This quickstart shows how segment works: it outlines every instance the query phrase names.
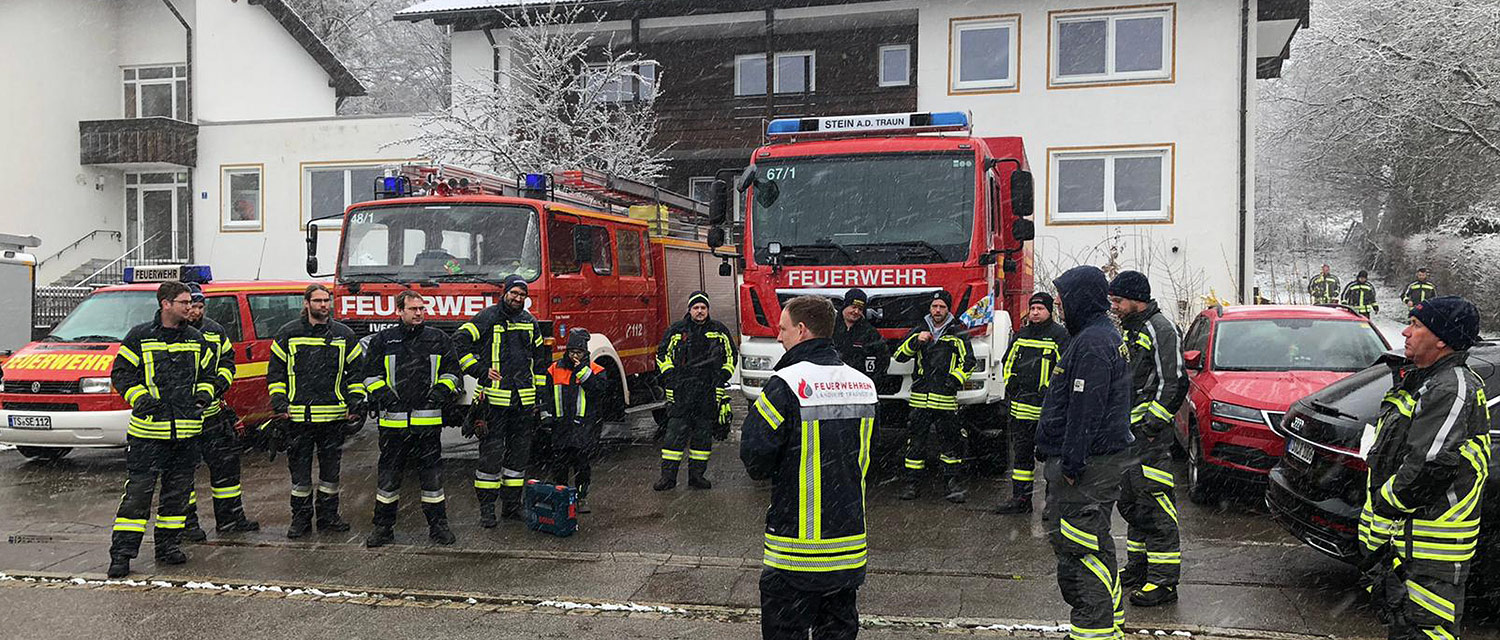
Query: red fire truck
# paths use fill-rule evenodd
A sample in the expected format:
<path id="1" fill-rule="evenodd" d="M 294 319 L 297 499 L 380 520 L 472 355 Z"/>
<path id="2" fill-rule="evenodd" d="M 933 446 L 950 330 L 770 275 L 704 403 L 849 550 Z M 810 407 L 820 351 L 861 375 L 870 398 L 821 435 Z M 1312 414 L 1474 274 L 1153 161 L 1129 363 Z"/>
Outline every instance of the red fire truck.
<path id="1" fill-rule="evenodd" d="M 592 332 L 591 353 L 621 383 L 608 411 L 616 416 L 626 408 L 660 401 L 654 389 L 655 349 L 667 325 L 685 313 L 687 295 L 698 288 L 709 292 L 718 316 L 729 325 L 737 317 L 732 279 L 714 275 L 716 262 L 704 240 L 707 205 L 648 184 L 590 171 L 567 171 L 552 175 L 532 174 L 513 180 L 447 165 L 390 167 L 376 182 L 376 200 L 352 205 L 339 217 L 342 233 L 335 274 L 334 315 L 362 336 L 397 323 L 394 296 L 407 287 L 424 295 L 430 306 L 427 323 L 450 333 L 501 297 L 501 281 L 514 273 L 530 281 L 528 309 L 541 320 L 559 355 L 568 329 L 582 327 Z M 308 272 L 317 272 L 316 220 L 308 227 Z"/>
<path id="2" fill-rule="evenodd" d="M 744 229 L 742 240 L 743 280 L 739 288 L 741 316 L 742 390 L 754 399 L 783 352 L 775 337 L 782 304 L 796 296 L 810 294 L 841 298 L 850 287 L 861 287 L 869 296 L 867 316 L 886 339 L 895 340 L 923 322 L 932 292 L 945 288 L 955 299 L 954 311 L 969 325 L 978 369 L 959 394 L 960 405 L 986 405 L 1003 399 L 1003 385 L 997 372 L 1012 330 L 1024 314 L 1034 285 L 1030 247 L 1034 190 L 1022 140 L 1017 137 L 972 137 L 966 113 L 902 113 L 775 120 L 768 125 L 769 144 L 756 149 L 747 170 L 723 172 L 714 184 L 710 222 L 723 226 L 733 205 L 731 186 L 743 195 Z M 909 396 L 912 363 L 893 364 L 881 390 L 888 401 Z M 726 240 L 721 226 L 715 226 L 711 245 Z"/>

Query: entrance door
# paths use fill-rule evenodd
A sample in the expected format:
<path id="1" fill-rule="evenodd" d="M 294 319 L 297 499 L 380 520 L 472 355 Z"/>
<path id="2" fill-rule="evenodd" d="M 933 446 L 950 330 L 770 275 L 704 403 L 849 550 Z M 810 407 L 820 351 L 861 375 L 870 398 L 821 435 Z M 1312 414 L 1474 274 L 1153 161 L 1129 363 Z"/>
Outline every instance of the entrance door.
<path id="1" fill-rule="evenodd" d="M 165 261 L 190 261 L 191 229 L 189 222 L 190 206 L 186 173 L 143 173 L 125 175 L 126 225 L 127 249 L 132 250 L 132 258 Z"/>

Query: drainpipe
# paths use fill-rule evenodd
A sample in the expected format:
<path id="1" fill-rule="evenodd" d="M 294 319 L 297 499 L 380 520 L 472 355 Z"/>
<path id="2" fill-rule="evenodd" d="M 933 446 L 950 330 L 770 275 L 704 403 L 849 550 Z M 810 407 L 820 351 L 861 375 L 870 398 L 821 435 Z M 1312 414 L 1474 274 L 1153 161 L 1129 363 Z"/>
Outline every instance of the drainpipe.
<path id="1" fill-rule="evenodd" d="M 185 68 L 186 72 L 185 85 L 186 91 L 184 121 L 194 122 L 194 106 L 193 95 L 194 83 L 193 32 L 192 27 L 170 0 L 161 0 L 185 30 Z M 186 228 L 183 232 L 188 235 L 187 254 L 183 258 L 190 263 L 193 259 L 194 239 L 193 222 L 195 218 L 193 208 L 195 190 L 194 181 L 194 173 L 191 169 L 187 172 L 187 201 L 181 204 L 188 209 L 185 216 Z M 173 237 L 174 251 L 177 239 Z M 174 198 L 178 195 L 174 192 Z"/>
<path id="2" fill-rule="evenodd" d="M 1251 285 L 1247 279 L 1248 248 L 1252 239 L 1246 238 L 1248 222 L 1248 199 L 1247 195 L 1248 181 L 1247 171 L 1248 133 L 1248 104 L 1249 82 L 1248 74 L 1249 58 L 1250 0 L 1241 0 L 1241 24 L 1239 65 L 1238 180 L 1238 282 L 1237 301 L 1242 304 L 1246 302 L 1245 292 L 1251 289 Z"/>
<path id="3" fill-rule="evenodd" d="M 495 39 L 490 28 L 484 28 L 482 31 L 489 43 L 492 53 L 492 80 L 497 92 L 499 87 L 501 79 L 500 64 L 500 53 Z"/>

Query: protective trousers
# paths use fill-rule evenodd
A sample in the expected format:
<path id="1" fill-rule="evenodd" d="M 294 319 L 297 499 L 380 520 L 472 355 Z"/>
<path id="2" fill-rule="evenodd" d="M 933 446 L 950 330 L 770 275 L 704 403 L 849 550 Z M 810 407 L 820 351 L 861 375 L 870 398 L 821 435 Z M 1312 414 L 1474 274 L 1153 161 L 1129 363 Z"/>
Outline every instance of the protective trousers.
<path id="1" fill-rule="evenodd" d="M 583 498 L 591 481 L 591 452 L 586 448 L 574 447 L 558 447 L 554 456 L 553 466 L 554 470 L 553 479 L 555 484 L 578 487 L 580 494 Z"/>
<path id="2" fill-rule="evenodd" d="M 194 465 L 197 456 L 193 439 L 165 440 L 142 438 L 131 435 L 127 437 L 127 481 L 114 524 L 110 552 L 111 558 L 136 558 L 149 519 L 152 498 L 156 485 L 160 481 L 160 495 L 154 534 L 155 552 L 158 557 L 177 549 L 186 520 L 185 512 L 188 494 L 191 488 Z"/>
<path id="3" fill-rule="evenodd" d="M 332 422 L 291 422 L 287 457 L 292 486 L 290 502 L 294 522 L 309 522 L 314 514 L 314 506 L 312 474 L 314 455 L 318 462 L 318 477 L 316 505 L 316 517 L 319 524 L 324 525 L 338 520 L 340 471 L 344 438 L 342 430 L 344 421 Z"/>
<path id="4" fill-rule="evenodd" d="M 487 428 L 479 443 L 479 454 L 474 484 L 480 506 L 492 505 L 499 499 L 507 511 L 519 509 L 533 442 L 537 427 L 537 419 L 531 406 L 503 407 L 489 404 L 487 412 Z"/>
<path id="5" fill-rule="evenodd" d="M 391 527 L 396 523 L 403 473 L 411 460 L 416 463 L 421 490 L 422 510 L 430 527 L 447 524 L 446 504 L 442 481 L 440 425 L 396 428 L 379 428 L 379 455 L 377 471 L 377 489 L 373 523 L 377 527 Z"/>
<path id="6" fill-rule="evenodd" d="M 1132 451 L 1133 455 L 1129 465 L 1122 474 L 1119 512 L 1127 524 L 1127 561 L 1121 577 L 1124 584 L 1139 586 L 1153 584 L 1162 587 L 1176 587 L 1179 581 L 1181 566 L 1181 552 L 1177 512 L 1173 496 L 1174 481 L 1170 469 L 1170 432 L 1150 442 L 1138 434 Z"/>
<path id="7" fill-rule="evenodd" d="M 718 424 L 719 407 L 715 388 L 705 385 L 684 386 L 675 390 L 661 450 L 663 475 L 675 476 L 684 457 L 689 457 L 689 475 L 700 476 L 706 471 L 711 454 L 714 428 Z"/>
<path id="8" fill-rule="evenodd" d="M 930 436 L 935 432 L 939 451 L 939 458 L 942 464 L 944 477 L 956 477 L 961 470 L 963 462 L 964 439 L 960 422 L 956 411 L 925 408 L 911 408 L 908 420 L 908 433 L 904 461 L 908 475 L 914 478 L 920 475 L 926 466 Z"/>
<path id="9" fill-rule="evenodd" d="M 1124 618 L 1122 588 L 1118 577 L 1114 543 L 1110 531 L 1110 522 L 1114 505 L 1120 494 L 1120 476 L 1127 463 L 1128 451 L 1089 457 L 1083 474 L 1071 484 L 1064 478 L 1061 459 L 1051 458 L 1044 467 L 1047 493 L 1043 521 L 1056 557 L 1058 582 L 1064 599 L 1071 607 L 1069 639 L 1077 640 L 1120 640 Z"/>
<path id="10" fill-rule="evenodd" d="M 762 574 L 760 584 L 762 640 L 808 640 L 810 630 L 812 640 L 854 640 L 859 628 L 859 621 L 856 605 L 857 589 L 852 587 L 822 593 L 797 590 L 789 585 L 777 569 L 765 569 Z"/>
<path id="11" fill-rule="evenodd" d="M 1036 462 L 1035 457 L 1035 445 L 1037 421 L 1017 418 L 1013 416 L 1009 420 L 1008 437 L 1011 453 L 1011 484 L 1014 497 L 1028 500 L 1032 498 Z"/>
<path id="12" fill-rule="evenodd" d="M 1409 548 L 1404 523 L 1398 523 L 1399 528 L 1391 543 L 1372 559 L 1375 566 L 1367 572 L 1368 589 L 1379 616 L 1388 627 L 1388 637 L 1392 640 L 1457 640 L 1460 632 L 1470 561 L 1446 561 L 1412 558 L 1405 552 Z"/>
<path id="13" fill-rule="evenodd" d="M 220 527 L 245 519 L 242 500 L 241 471 L 239 448 L 234 429 L 236 420 L 232 412 L 222 411 L 212 417 L 206 418 L 203 432 L 194 439 L 202 462 L 208 467 L 211 492 L 216 526 Z M 187 509 L 187 525 L 189 529 L 199 526 L 196 495 L 196 480 L 190 487 Z"/>

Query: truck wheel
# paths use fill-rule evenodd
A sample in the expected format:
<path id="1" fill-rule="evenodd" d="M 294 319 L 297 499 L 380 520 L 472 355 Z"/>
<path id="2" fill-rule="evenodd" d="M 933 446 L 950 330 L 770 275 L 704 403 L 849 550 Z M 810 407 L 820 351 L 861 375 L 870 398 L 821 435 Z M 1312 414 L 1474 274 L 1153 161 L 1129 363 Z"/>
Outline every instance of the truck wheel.
<path id="1" fill-rule="evenodd" d="M 18 446 L 17 451 L 27 459 L 45 461 L 51 461 L 61 459 L 70 453 L 72 449 L 68 447 L 46 447 Z"/>
<path id="2" fill-rule="evenodd" d="M 1189 488 L 1188 497 L 1193 503 L 1201 505 L 1212 505 L 1217 504 L 1220 486 L 1220 481 L 1217 470 L 1203 460 L 1204 455 L 1200 439 L 1196 430 L 1195 424 L 1190 432 L 1190 441 L 1187 450 L 1187 461 Z"/>

